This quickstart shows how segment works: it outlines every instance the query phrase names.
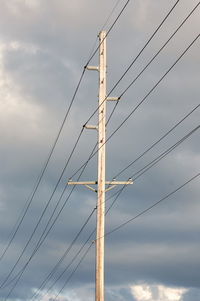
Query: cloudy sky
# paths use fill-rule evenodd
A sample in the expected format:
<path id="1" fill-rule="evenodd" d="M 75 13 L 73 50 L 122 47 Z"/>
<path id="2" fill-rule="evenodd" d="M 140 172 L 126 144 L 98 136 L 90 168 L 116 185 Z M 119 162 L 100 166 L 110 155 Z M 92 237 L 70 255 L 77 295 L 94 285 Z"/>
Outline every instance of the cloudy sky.
<path id="1" fill-rule="evenodd" d="M 94 235 L 85 243 L 95 227 L 95 212 L 91 217 L 70 250 L 70 245 L 96 205 L 96 194 L 82 186 L 77 187 L 71 192 L 72 187 L 66 187 L 67 180 L 73 176 L 75 182 L 82 171 L 76 172 L 87 160 L 96 142 L 96 131 L 84 130 L 57 188 L 56 184 L 76 142 L 81 129 L 98 105 L 98 73 L 86 70 L 54 151 L 38 187 L 35 189 L 69 106 L 85 65 L 98 44 L 97 36 L 100 30 L 109 30 L 127 1 L 121 0 L 98 1 L 90 0 L 0 0 L 0 205 L 0 300 L 73 301 L 94 300 L 95 254 L 94 243 L 84 257 Z M 106 217 L 106 233 L 111 231 L 128 220 L 132 221 L 106 237 L 105 258 L 105 300 L 150 301 L 200 301 L 200 229 L 199 176 L 194 179 L 175 193 L 136 219 L 132 219 L 197 175 L 200 167 L 199 111 L 200 79 L 200 38 L 196 39 L 200 32 L 200 7 L 197 0 L 130 0 L 126 7 L 107 37 L 107 93 L 109 93 L 125 71 L 130 65 L 169 12 L 174 7 L 167 19 L 124 77 L 113 91 L 111 96 L 123 95 L 107 127 L 107 138 L 119 128 L 106 144 L 106 178 L 111 181 L 116 175 L 118 180 L 125 181 L 172 146 L 181 140 L 180 144 L 158 163 L 142 174 L 115 199 L 113 195 L 119 187 L 107 194 L 106 209 L 116 200 Z M 96 180 L 97 170 L 97 159 L 94 155 L 81 175 L 80 180 Z M 123 93 L 130 84 L 186 18 L 193 9 L 193 12 L 165 47 L 128 90 Z M 38 250 L 37 245 L 49 220 L 54 210 L 53 221 L 60 210 L 60 215 Z M 179 122 L 183 121 L 154 147 L 122 173 L 123 169 L 136 159 Z M 184 52 L 183 56 L 150 94 L 146 96 Z M 112 111 L 115 103 L 107 103 L 107 119 Z M 144 98 L 142 105 L 123 123 L 126 118 Z M 89 64 L 98 65 L 98 52 Z M 66 254 L 59 266 L 47 277 L 63 255 Z M 90 120 L 90 124 L 97 124 L 97 115 Z M 81 263 L 74 274 L 72 274 L 82 258 Z M 195 41 L 185 53 L 185 49 Z"/>

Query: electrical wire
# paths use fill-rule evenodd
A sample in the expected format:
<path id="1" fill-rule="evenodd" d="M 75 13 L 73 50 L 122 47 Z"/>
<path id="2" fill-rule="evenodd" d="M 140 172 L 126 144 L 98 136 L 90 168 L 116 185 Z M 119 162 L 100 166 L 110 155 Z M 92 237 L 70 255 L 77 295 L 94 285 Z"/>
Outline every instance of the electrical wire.
<path id="1" fill-rule="evenodd" d="M 105 237 L 117 231 L 123 227 L 136 219 L 152 209 L 162 202 L 167 199 L 178 191 L 191 182 L 200 176 L 200 173 L 197 173 L 196 175 L 191 178 L 186 182 L 164 197 L 138 214 L 125 222 L 122 223 L 118 226 L 112 230 L 106 233 L 105 236 Z"/>

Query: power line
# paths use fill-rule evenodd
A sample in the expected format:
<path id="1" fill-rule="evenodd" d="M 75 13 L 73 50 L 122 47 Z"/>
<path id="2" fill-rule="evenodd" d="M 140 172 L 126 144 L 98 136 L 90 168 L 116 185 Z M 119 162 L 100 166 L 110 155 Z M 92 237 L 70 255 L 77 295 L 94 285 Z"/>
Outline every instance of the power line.
<path id="1" fill-rule="evenodd" d="M 200 176 L 200 173 L 197 173 L 196 175 L 191 178 L 186 182 L 170 193 L 168 194 L 164 197 L 158 201 L 135 216 L 123 223 L 118 226 L 112 230 L 106 233 L 105 236 L 107 236 L 117 231 L 129 223 L 133 221 L 144 214 L 149 211 L 153 208 L 155 207 L 162 202 L 167 199 L 181 189 L 188 184 L 194 180 L 198 177 Z"/>

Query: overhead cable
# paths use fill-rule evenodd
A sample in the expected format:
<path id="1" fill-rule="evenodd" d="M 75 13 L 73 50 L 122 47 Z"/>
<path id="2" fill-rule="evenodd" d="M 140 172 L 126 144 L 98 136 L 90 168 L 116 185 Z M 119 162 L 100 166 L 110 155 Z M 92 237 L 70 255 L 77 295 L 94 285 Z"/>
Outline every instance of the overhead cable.
<path id="1" fill-rule="evenodd" d="M 126 225 L 133 221 L 139 217 L 143 215 L 147 212 L 151 210 L 151 209 L 155 207 L 162 202 L 167 199 L 174 194 L 180 190 L 185 186 L 200 176 L 200 173 L 197 173 L 196 175 L 191 178 L 186 182 L 168 194 L 164 197 L 159 200 L 152 205 L 147 208 L 135 216 L 122 223 L 121 224 L 105 234 L 105 237 L 117 231 Z"/>

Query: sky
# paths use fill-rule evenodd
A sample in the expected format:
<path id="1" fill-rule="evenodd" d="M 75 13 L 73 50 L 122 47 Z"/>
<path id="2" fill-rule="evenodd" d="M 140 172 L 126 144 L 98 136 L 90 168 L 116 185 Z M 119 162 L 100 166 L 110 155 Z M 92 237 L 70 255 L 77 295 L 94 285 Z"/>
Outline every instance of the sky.
<path id="1" fill-rule="evenodd" d="M 86 69 L 74 99 L 73 97 L 85 65 L 98 46 L 98 35 L 101 30 L 109 31 L 107 38 L 107 95 L 118 97 L 123 94 L 107 126 L 106 134 L 109 139 L 106 144 L 106 179 L 125 181 L 132 176 L 134 185 L 127 185 L 117 199 L 114 194 L 122 187 L 116 188 L 106 194 L 106 210 L 114 202 L 106 217 L 105 258 L 105 301 L 200 301 L 200 229 L 199 176 L 193 179 L 199 172 L 200 161 L 199 116 L 200 75 L 199 66 L 200 62 L 199 49 L 200 6 L 196 0 L 163 1 L 153 0 L 130 0 L 120 16 L 119 15 L 127 1 L 121 0 L 100 1 L 84 0 L 0 0 L 0 167 L 0 299 L 12 301 L 34 300 L 39 301 L 76 301 L 95 300 L 95 250 L 94 235 L 85 243 L 95 227 L 96 194 L 82 186 L 74 187 L 66 185 L 68 180 L 97 181 L 97 155 L 93 156 L 81 174 L 79 168 L 88 160 L 97 138 L 96 130 L 83 130 L 83 126 L 98 107 L 98 73 Z M 47 167 L 37 188 L 37 184 L 72 99 L 73 103 Z M 178 146 L 142 174 L 137 172 L 179 141 Z M 193 13 L 139 77 L 135 79 L 193 9 Z M 52 222 L 59 211 L 59 215 L 43 243 L 37 247 L 44 230 L 54 211 Z M 142 52 L 144 46 L 174 5 L 173 10 Z M 107 120 L 115 106 L 114 102 L 107 102 Z M 66 255 L 50 278 L 46 278 L 64 254 Z M 94 66 L 98 66 L 98 50 L 89 63 Z M 147 152 L 151 146 L 180 122 L 168 135 Z M 88 122 L 93 125 L 97 125 L 97 113 Z M 85 223 L 85 227 L 71 247 L 71 243 Z M 130 65 L 130 69 L 119 83 L 115 85 Z M 71 157 L 70 155 L 81 131 L 81 135 Z M 147 211 L 155 202 L 159 203 Z M 67 161 L 67 166 L 60 178 Z"/>

